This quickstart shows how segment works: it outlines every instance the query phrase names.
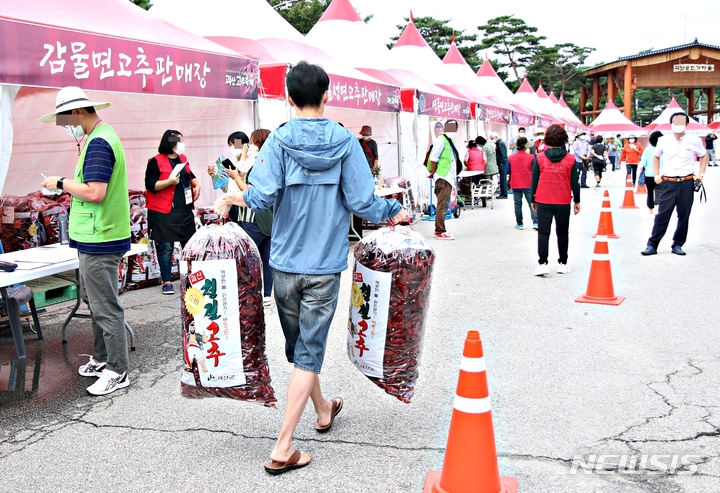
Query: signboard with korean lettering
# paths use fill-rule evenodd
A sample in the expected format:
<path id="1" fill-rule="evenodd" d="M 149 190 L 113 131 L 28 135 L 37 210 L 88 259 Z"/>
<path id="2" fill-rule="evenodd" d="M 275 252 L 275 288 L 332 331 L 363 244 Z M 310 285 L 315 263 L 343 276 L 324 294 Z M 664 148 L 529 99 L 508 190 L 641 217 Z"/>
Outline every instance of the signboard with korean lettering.
<path id="1" fill-rule="evenodd" d="M 673 72 L 714 72 L 714 64 L 675 64 L 673 67 Z"/>
<path id="2" fill-rule="evenodd" d="M 532 115 L 527 114 L 515 111 L 512 111 L 512 119 L 514 124 L 519 126 L 528 127 L 533 125 L 536 118 Z"/>
<path id="3" fill-rule="evenodd" d="M 378 83 L 329 74 L 330 80 L 328 106 L 355 109 L 385 112 L 400 112 L 400 88 Z"/>
<path id="4" fill-rule="evenodd" d="M 186 371 L 196 363 L 203 387 L 233 387 L 246 384 L 246 379 L 244 374 L 239 315 L 237 269 L 235 259 L 224 260 L 192 261 L 192 271 L 187 275 L 191 286 L 185 292 L 184 302 L 188 312 L 194 316 L 185 333 L 184 343 Z M 184 375 L 192 381 L 192 373 L 185 372 Z"/>
<path id="5" fill-rule="evenodd" d="M 480 120 L 495 123 L 507 124 L 510 123 L 510 110 L 497 107 L 490 105 L 477 105 L 480 112 L 478 117 Z"/>
<path id="6" fill-rule="evenodd" d="M 383 368 L 390 297 L 391 273 L 372 271 L 356 261 L 353 282 L 351 289 L 351 298 L 348 340 L 348 355 L 352 363 L 364 374 L 372 377 L 383 378 Z"/>
<path id="7" fill-rule="evenodd" d="M 79 86 L 89 90 L 232 99 L 256 99 L 259 73 L 256 59 L 179 48 L 132 40 L 80 32 L 0 19 L 0 83 L 45 87 Z"/>
<path id="8" fill-rule="evenodd" d="M 434 94 L 418 91 L 418 114 L 443 118 L 452 118 L 464 120 L 471 120 L 470 102 L 464 100 L 447 97 L 438 96 Z"/>

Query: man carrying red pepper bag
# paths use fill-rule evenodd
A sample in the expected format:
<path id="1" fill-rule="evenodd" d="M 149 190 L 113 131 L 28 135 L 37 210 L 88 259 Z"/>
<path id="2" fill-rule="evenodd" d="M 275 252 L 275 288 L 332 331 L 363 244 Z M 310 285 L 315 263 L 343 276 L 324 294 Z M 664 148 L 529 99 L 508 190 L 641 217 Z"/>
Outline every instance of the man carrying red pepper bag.
<path id="1" fill-rule="evenodd" d="M 265 470 L 273 475 L 306 466 L 312 457 L 293 448 L 292 437 L 309 398 L 313 401 L 317 419 L 314 427 L 320 434 L 329 431 L 343 406 L 342 398 L 327 400 L 323 397 L 318 376 L 323 362 L 328 332 L 337 304 L 341 271 L 346 270 L 349 245 L 347 234 L 351 213 L 375 223 L 390 220 L 397 224 L 408 220 L 408 214 L 396 200 L 380 198 L 374 194 L 374 181 L 360 144 L 350 131 L 323 117 L 325 104 L 328 98 L 329 78 L 322 68 L 301 61 L 287 73 L 286 82 L 290 104 L 295 107 L 298 117 L 282 125 L 270 135 L 259 153 L 249 184 L 242 193 L 224 195 L 212 207 L 224 215 L 232 204 L 249 207 L 257 212 L 275 207 L 270 259 L 273 272 L 276 306 L 286 340 L 286 358 L 295 365 L 288 389 L 286 408 L 282 425 Z"/>

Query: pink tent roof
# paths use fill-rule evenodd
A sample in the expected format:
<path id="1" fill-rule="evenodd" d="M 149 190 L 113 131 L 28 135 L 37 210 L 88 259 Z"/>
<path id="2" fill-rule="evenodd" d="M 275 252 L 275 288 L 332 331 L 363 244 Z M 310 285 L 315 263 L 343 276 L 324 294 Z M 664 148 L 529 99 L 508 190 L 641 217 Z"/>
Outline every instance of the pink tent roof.
<path id="1" fill-rule="evenodd" d="M 408 23 L 408 24 L 401 34 L 401 35 L 393 47 L 393 48 L 405 46 L 410 46 L 429 47 L 428 43 L 425 40 L 412 21 Z"/>
<path id="2" fill-rule="evenodd" d="M 400 107 L 400 89 L 381 82 L 345 64 L 321 49 L 303 42 L 304 38 L 296 39 L 298 33 L 264 0 L 244 0 L 243 9 L 252 13 L 247 30 L 238 28 L 237 17 L 227 14 L 237 8 L 237 0 L 215 0 L 211 2 L 199 3 L 194 0 L 154 0 L 153 12 L 188 29 L 198 30 L 209 39 L 233 50 L 252 54 L 260 59 L 260 72 L 262 84 L 261 95 L 268 98 L 285 99 L 285 67 L 305 60 L 323 67 L 331 78 L 329 106 L 372 111 L 397 112 Z M 261 29 L 256 29 L 258 24 L 262 24 Z"/>
<path id="3" fill-rule="evenodd" d="M 564 99 L 562 93 L 558 101 L 563 110 L 563 114 L 572 121 L 575 122 L 578 127 L 582 128 L 586 128 L 586 126 L 573 112 L 568 106 Z"/>
<path id="4" fill-rule="evenodd" d="M 446 64 L 457 64 L 464 65 L 470 68 L 463 56 L 457 47 L 456 43 L 453 40 L 448 51 L 442 61 Z"/>
<path id="5" fill-rule="evenodd" d="M 568 125 L 575 126 L 575 122 L 571 121 L 562 114 L 561 107 L 554 105 L 549 98 L 542 85 L 539 85 L 536 94 L 540 101 L 540 108 L 550 115 L 556 118 L 559 123 L 564 123 Z"/>
<path id="6" fill-rule="evenodd" d="M 588 127 L 590 129 L 596 133 L 602 133 L 621 134 L 624 136 L 631 134 L 642 135 L 646 134 L 646 130 L 632 123 L 623 113 L 619 111 L 613 102 L 609 101 L 604 109 L 598 116 Z"/>
<path id="7" fill-rule="evenodd" d="M 546 127 L 555 122 L 560 123 L 566 123 L 558 117 L 548 112 L 541 101 L 538 95 L 532 88 L 526 78 L 523 81 L 515 94 L 516 100 L 524 106 L 532 111 L 535 115 L 539 117 L 538 121 L 538 125 L 542 127 Z"/>
<path id="8" fill-rule="evenodd" d="M 459 118 L 469 118 L 469 101 L 460 101 L 456 96 L 433 84 L 413 71 L 403 69 L 390 62 L 389 48 L 357 14 L 348 0 L 332 0 L 324 14 L 305 37 L 309 42 L 364 73 L 379 80 L 401 87 L 403 107 L 405 111 L 415 111 L 414 99 L 416 90 L 421 91 L 427 96 L 432 95 L 433 101 L 440 99 L 434 103 L 437 111 L 432 115 Z M 459 107 L 460 111 L 454 111 Z"/>
<path id="9" fill-rule="evenodd" d="M 333 0 L 321 17 L 318 22 L 321 22 L 331 20 L 344 20 L 352 22 L 363 21 L 351 4 L 349 0 Z"/>
<path id="10" fill-rule="evenodd" d="M 232 51 L 156 17 L 143 9 L 125 0 L 105 0 L 102 4 L 80 0 L 38 0 L 31 2 L 2 2 L 0 9 L 0 31 L 6 43 L 0 68 L 0 82 L 41 87 L 60 87 L 80 84 L 84 89 L 119 92 L 242 99 L 256 99 L 257 61 Z M 227 73 L 234 73 L 243 84 L 233 85 L 227 83 Z"/>
<path id="11" fill-rule="evenodd" d="M 674 113 L 685 112 L 672 95 L 671 101 L 668 105 L 655 120 L 645 127 L 645 130 L 649 131 L 653 131 L 657 130 L 665 132 L 671 132 L 671 127 L 670 118 Z M 711 128 L 708 126 L 698 123 L 697 120 L 691 117 L 690 122 L 687 126 L 686 132 L 690 134 L 700 135 L 704 135 L 710 132 Z"/>
<path id="12" fill-rule="evenodd" d="M 486 58 L 483 62 L 476 75 L 479 77 L 495 77 L 500 78 L 488 60 Z"/>

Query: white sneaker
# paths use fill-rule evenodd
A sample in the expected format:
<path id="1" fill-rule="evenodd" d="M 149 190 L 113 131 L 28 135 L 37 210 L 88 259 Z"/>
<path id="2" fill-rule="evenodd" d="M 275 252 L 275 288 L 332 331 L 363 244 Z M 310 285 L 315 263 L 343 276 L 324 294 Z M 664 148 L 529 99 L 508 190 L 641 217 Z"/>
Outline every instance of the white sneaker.
<path id="1" fill-rule="evenodd" d="M 550 272 L 549 271 L 547 263 L 545 264 L 538 264 L 535 269 L 534 274 L 536 276 L 542 276 L 546 275 Z"/>
<path id="2" fill-rule="evenodd" d="M 445 232 L 443 233 L 439 233 L 435 232 L 433 236 L 437 239 L 444 240 L 455 240 L 454 236 L 449 233 Z"/>
<path id="3" fill-rule="evenodd" d="M 111 393 L 119 389 L 124 388 L 129 386 L 129 379 L 126 372 L 119 374 L 106 368 L 102 373 L 97 381 L 86 389 L 87 393 L 98 396 Z"/>
<path id="4" fill-rule="evenodd" d="M 79 367 L 78 372 L 80 376 L 87 377 L 100 377 L 107 363 L 102 362 L 96 363 L 91 355 L 83 355 L 90 358 L 88 363 Z"/>
<path id="5" fill-rule="evenodd" d="M 263 300 L 263 304 L 265 308 L 268 308 L 272 306 L 272 297 L 264 297 Z"/>
<path id="6" fill-rule="evenodd" d="M 558 266 L 557 273 L 560 274 L 567 274 L 571 272 L 571 268 L 565 264 L 559 264 Z"/>

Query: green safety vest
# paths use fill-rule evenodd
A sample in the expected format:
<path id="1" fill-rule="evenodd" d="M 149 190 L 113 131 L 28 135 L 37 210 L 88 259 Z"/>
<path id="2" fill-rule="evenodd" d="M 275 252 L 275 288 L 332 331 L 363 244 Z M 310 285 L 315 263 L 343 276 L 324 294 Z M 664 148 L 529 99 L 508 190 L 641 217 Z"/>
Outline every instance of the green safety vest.
<path id="1" fill-rule="evenodd" d="M 445 139 L 445 145 L 437 164 L 436 174 L 439 176 L 444 177 L 448 176 L 449 170 L 453 162 L 452 151 L 451 147 L 447 139 L 443 136 Z M 431 162 L 429 157 L 426 164 L 428 171 L 432 171 Z"/>
<path id="2" fill-rule="evenodd" d="M 105 124 L 94 129 L 88 137 L 77 164 L 74 175 L 74 180 L 80 183 L 84 183 L 83 174 L 86 151 L 90 142 L 95 138 L 101 138 L 107 141 L 113 149 L 115 157 L 115 162 L 104 199 L 99 204 L 87 202 L 73 196 L 68 225 L 70 238 L 80 243 L 100 243 L 125 239 L 130 237 L 130 218 L 128 198 L 128 183 L 124 151 L 121 142 L 114 129 L 109 125 Z"/>

